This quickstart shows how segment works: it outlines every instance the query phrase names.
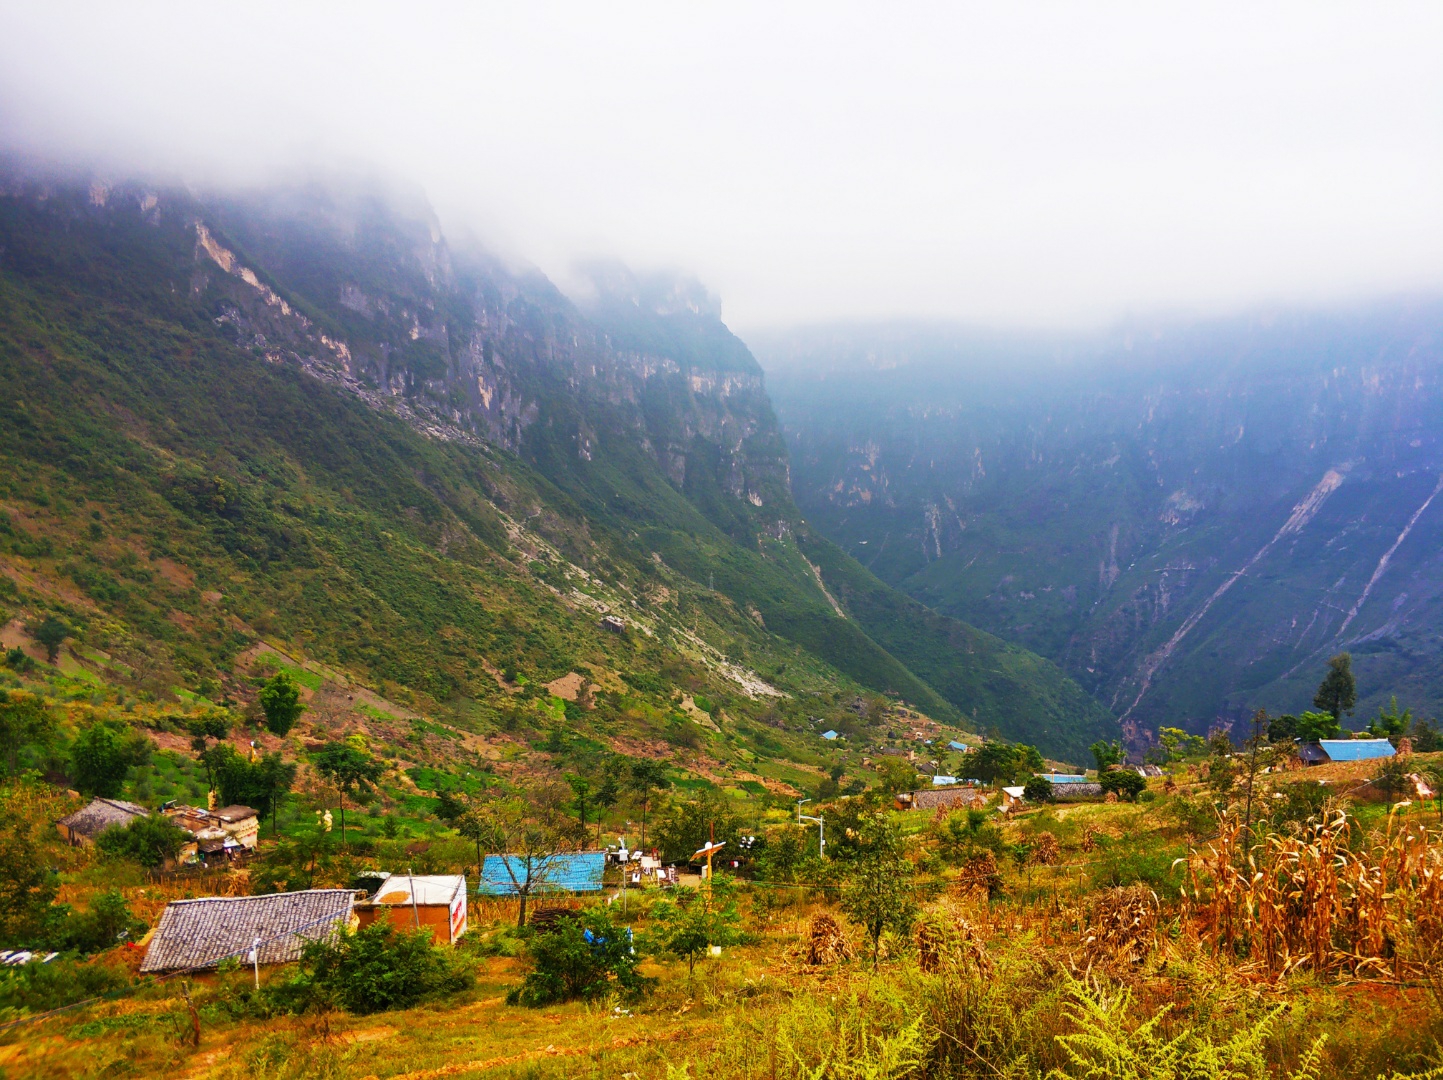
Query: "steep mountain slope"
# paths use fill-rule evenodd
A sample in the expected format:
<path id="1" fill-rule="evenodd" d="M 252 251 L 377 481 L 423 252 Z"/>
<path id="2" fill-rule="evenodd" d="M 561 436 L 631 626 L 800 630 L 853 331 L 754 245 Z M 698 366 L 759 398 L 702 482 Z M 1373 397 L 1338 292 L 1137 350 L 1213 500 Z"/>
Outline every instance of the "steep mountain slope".
<path id="1" fill-rule="evenodd" d="M 370 186 L 299 188 L 252 197 L 210 197 L 134 184 L 76 184 L 12 177 L 0 202 L 0 294 L 8 400 L 2 403 L 11 609 L 55 606 L 83 625 L 87 643 L 148 674 L 150 692 L 223 686 L 237 650 L 264 634 L 460 720 L 501 723 L 512 699 L 495 672 L 510 663 L 545 681 L 584 663 L 661 687 L 657 673 L 732 694 L 741 713 L 805 713 L 800 695 L 822 694 L 812 711 L 862 689 L 890 692 L 944 721 L 965 716 L 1024 737 L 1043 730 L 1057 753 L 1108 721 L 1101 709 L 1072 722 L 1067 679 L 1049 665 L 972 631 L 966 650 L 945 644 L 952 624 L 924 627 L 934 644 L 903 661 L 876 641 L 887 629 L 869 607 L 841 618 L 802 549 L 815 544 L 790 501 L 784 448 L 755 362 L 695 283 L 638 281 L 617 267 L 598 268 L 595 302 L 583 313 L 536 273 L 512 272 L 482 252 L 453 253 L 423 202 Z M 838 552 L 821 573 L 859 575 L 871 595 L 891 592 Z M 635 631 L 619 639 L 596 626 L 598 612 L 621 609 Z"/>
<path id="2" fill-rule="evenodd" d="M 1257 707 L 1306 708 L 1327 655 L 1353 651 L 1368 712 L 1392 693 L 1426 713 L 1443 712 L 1439 632 L 1443 584 L 1443 500 L 1436 499 L 1443 468 L 1443 307 L 1421 304 L 1322 316 L 1307 314 L 1197 326 L 1148 328 L 1087 339 L 1011 339 L 916 327 L 835 329 L 755 341 L 791 445 L 796 498 L 814 524 L 881 577 L 929 605 L 1049 656 L 1136 727 L 1187 721 L 1198 727 Z"/>

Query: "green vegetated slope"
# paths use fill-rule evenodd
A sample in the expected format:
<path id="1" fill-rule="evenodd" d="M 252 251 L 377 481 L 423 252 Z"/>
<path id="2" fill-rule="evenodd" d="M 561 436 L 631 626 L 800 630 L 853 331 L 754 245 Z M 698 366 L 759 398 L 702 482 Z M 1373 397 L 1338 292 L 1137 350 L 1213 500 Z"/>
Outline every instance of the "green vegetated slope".
<path id="1" fill-rule="evenodd" d="M 796 497 L 814 526 L 884 579 L 923 603 L 1047 656 L 1129 723 L 1207 725 L 1219 717 L 1238 719 L 1260 706 L 1291 712 L 1306 707 L 1328 656 L 1345 649 L 1354 653 L 1367 714 L 1395 692 L 1424 713 L 1443 711 L 1437 629 L 1443 598 L 1443 500 L 1432 498 L 1443 470 L 1440 309 L 1420 302 L 1358 311 L 1140 328 L 1112 335 L 1053 339 L 985 337 L 952 329 L 902 326 L 839 328 L 757 341 L 789 440 Z"/>
<path id="2" fill-rule="evenodd" d="M 494 671 L 511 663 L 544 681 L 587 663 L 643 676 L 671 666 L 747 701 L 734 672 L 754 671 L 788 696 L 792 711 L 804 712 L 799 695 L 888 691 L 945 722 L 961 718 L 1062 752 L 1077 715 L 1045 664 L 1030 670 L 1006 646 L 946 621 L 917 621 L 925 646 L 861 611 L 884 607 L 889 590 L 842 555 L 825 572 L 855 577 L 852 618 L 837 617 L 800 552 L 782 441 L 760 378 L 744 347 L 684 288 L 612 279 L 589 317 L 536 274 L 512 274 L 482 254 L 453 254 L 423 207 L 374 190 L 306 190 L 209 201 L 166 190 L 18 182 L 0 203 L 0 305 L 7 398 L 1 403 L 11 615 L 54 604 L 154 691 L 223 685 L 236 654 L 261 634 L 364 677 L 390 694 L 482 723 L 507 707 Z M 618 637 L 597 627 L 598 611 L 616 607 L 649 630 Z"/>

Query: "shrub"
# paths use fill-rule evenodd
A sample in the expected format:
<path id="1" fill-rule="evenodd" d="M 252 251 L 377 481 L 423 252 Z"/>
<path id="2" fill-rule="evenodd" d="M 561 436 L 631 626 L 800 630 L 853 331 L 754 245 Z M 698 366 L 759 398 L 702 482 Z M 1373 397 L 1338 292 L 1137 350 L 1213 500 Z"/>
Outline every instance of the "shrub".
<path id="1" fill-rule="evenodd" d="M 63 951 L 71 951 L 87 954 L 102 952 L 124 941 L 138 939 L 146 930 L 145 922 L 133 917 L 122 894 L 115 889 L 96 894 L 92 900 L 90 910 L 77 914 L 66 905 L 54 905 L 48 913 L 46 935 L 50 947 Z"/>
<path id="2" fill-rule="evenodd" d="M 533 936 L 527 948 L 534 966 L 520 986 L 508 993 L 507 1002 L 534 1007 L 577 999 L 592 1000 L 616 991 L 628 999 L 639 998 L 649 991 L 654 982 L 640 974 L 630 932 L 614 923 L 609 910 L 602 906 L 583 909 L 576 917 L 560 919 L 552 927 Z"/>
<path id="3" fill-rule="evenodd" d="M 120 990 L 128 984 L 125 969 L 98 963 L 88 963 L 66 958 L 59 958 L 47 964 L 35 962 L 15 967 L 0 967 L 0 1015 L 5 1015 L 14 1010 L 22 1012 L 40 1012 L 62 1007 L 84 999 Z"/>
<path id="4" fill-rule="evenodd" d="M 1100 775 L 1100 785 L 1105 792 L 1116 792 L 1119 798 L 1135 801 L 1140 793 L 1146 788 L 1146 779 L 1130 769 L 1123 768 L 1104 772 Z"/>
<path id="5" fill-rule="evenodd" d="M 277 736 L 285 736 L 306 708 L 300 701 L 299 686 L 288 672 L 280 671 L 264 684 L 259 693 L 259 701 L 264 712 L 268 729 Z"/>
<path id="6" fill-rule="evenodd" d="M 297 1013 L 339 1007 L 358 1015 L 411 1007 L 422 1001 L 471 988 L 475 977 L 450 950 L 434 945 L 428 930 L 398 930 L 383 920 L 355 932 L 345 932 L 334 938 L 308 943 L 303 952 L 300 975 L 274 990 L 279 1005 Z"/>
<path id="7" fill-rule="evenodd" d="M 1024 799 L 1029 802 L 1038 804 L 1052 802 L 1054 795 L 1054 784 L 1044 776 L 1031 776 L 1024 785 Z"/>
<path id="8" fill-rule="evenodd" d="M 136 818 L 124 827 L 112 827 L 104 831 L 96 838 L 95 845 L 101 852 L 112 857 L 127 858 L 151 868 L 161 867 L 168 861 L 176 859 L 182 848 L 190 841 L 190 836 L 172 821 L 158 814 Z"/>

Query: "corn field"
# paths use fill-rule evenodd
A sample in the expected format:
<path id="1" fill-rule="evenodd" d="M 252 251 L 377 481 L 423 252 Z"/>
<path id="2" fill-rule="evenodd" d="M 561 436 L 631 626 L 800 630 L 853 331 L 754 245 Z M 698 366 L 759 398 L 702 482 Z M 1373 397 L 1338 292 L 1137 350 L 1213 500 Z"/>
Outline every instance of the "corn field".
<path id="1" fill-rule="evenodd" d="M 1322 974 L 1424 979 L 1432 987 L 1439 960 L 1443 960 L 1443 832 L 1390 816 L 1386 830 L 1354 844 L 1353 827 L 1343 810 L 1331 807 L 1296 835 L 1267 834 L 1260 841 L 1235 818 L 1223 818 L 1217 839 L 1187 860 L 1183 928 L 1217 951 L 1234 955 L 1246 965 L 1276 977 L 1302 968 Z"/>

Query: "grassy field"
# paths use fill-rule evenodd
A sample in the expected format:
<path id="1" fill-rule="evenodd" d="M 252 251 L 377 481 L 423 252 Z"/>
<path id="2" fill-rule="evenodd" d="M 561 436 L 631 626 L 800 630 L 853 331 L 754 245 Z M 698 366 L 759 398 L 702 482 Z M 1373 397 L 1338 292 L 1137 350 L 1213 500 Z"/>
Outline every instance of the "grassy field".
<path id="1" fill-rule="evenodd" d="M 1330 804 L 1314 824 L 1276 820 L 1258 826 L 1246 851 L 1235 817 L 1200 824 L 1195 811 L 1206 795 L 1201 767 L 1179 767 L 1138 803 L 1056 805 L 979 823 L 963 814 L 882 812 L 903 832 L 921 930 L 884 936 L 874 970 L 863 931 L 840 911 L 837 887 L 741 883 L 742 942 L 696 966 L 648 955 L 641 970 L 658 981 L 653 993 L 635 1002 L 612 996 L 534 1009 L 505 1003 L 531 964 L 513 901 L 477 901 L 459 955 L 476 980 L 472 988 L 410 1009 L 355 1016 L 337 1009 L 299 1016 L 255 1014 L 248 971 L 130 980 L 142 950 L 124 945 L 87 961 L 127 974 L 116 997 L 0 1033 L 0 1066 L 5 1076 L 342 1077 L 971 1077 L 1366 1077 L 1424 1073 L 1442 1063 L 1440 988 L 1432 952 L 1443 937 L 1425 923 L 1437 906 L 1428 881 L 1443 862 L 1437 807 L 1369 801 L 1357 763 L 1326 769 L 1329 787 L 1354 789 L 1352 800 Z M 79 904 L 99 887 L 119 886 L 137 915 L 152 923 L 168 897 L 248 890 L 246 871 L 153 880 L 70 851 L 63 898 Z M 1267 903 L 1283 903 L 1293 924 L 1309 926 L 1323 908 L 1299 898 L 1331 880 L 1336 899 L 1323 953 L 1294 952 L 1268 947 Z M 820 916 L 834 917 L 848 939 L 851 959 L 808 963 L 809 938 Z M 1287 859 L 1325 843 L 1329 809 L 1348 807 L 1331 863 L 1307 878 Z M 656 925 L 658 892 L 629 893 L 621 919 L 644 943 Z M 1249 899 L 1228 893 L 1229 873 L 1252 866 Z M 1295 773 L 1268 776 L 1259 803 L 1299 780 Z M 1380 872 L 1387 889 L 1370 902 L 1364 885 Z M 974 868 L 992 858 L 992 896 Z M 263 986 L 291 978 L 286 968 L 262 971 Z M 841 802 L 826 811 L 841 823 L 849 809 Z M 1266 882 L 1290 882 L 1294 888 L 1268 893 Z M 1368 945 L 1370 918 L 1384 937 Z"/>

